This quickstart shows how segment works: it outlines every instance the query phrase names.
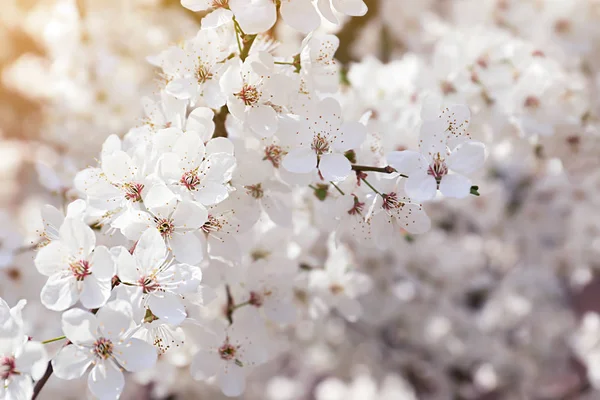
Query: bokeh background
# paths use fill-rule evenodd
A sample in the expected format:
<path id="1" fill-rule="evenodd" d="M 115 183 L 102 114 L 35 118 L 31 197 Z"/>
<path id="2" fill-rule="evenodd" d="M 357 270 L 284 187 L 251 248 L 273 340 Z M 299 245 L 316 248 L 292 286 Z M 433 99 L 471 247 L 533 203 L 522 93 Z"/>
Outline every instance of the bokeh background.
<path id="1" fill-rule="evenodd" d="M 600 150 L 598 92 L 600 57 L 600 0 L 366 0 L 370 11 L 365 17 L 346 19 L 341 27 L 324 24 L 322 31 L 338 33 L 341 43 L 337 55 L 344 79 L 351 83 L 344 95 L 349 109 L 374 111 L 375 127 L 394 134 L 399 147 L 416 144 L 415 114 L 421 92 L 428 89 L 472 108 L 472 135 L 488 145 L 489 155 L 485 172 L 479 177 L 480 197 L 427 205 L 435 226 L 414 244 L 402 242 L 392 261 L 379 254 L 364 264 L 379 288 L 364 298 L 366 319 L 350 325 L 335 316 L 317 325 L 306 320 L 290 333 L 290 347 L 276 360 L 253 374 L 246 399 L 290 400 L 437 399 L 600 399 L 600 374 L 600 238 Z M 39 210 L 46 202 L 60 208 L 76 197 L 70 185 L 76 171 L 94 163 L 103 140 L 111 134 L 121 135 L 144 119 L 140 98 L 159 92 L 161 78 L 150 62 L 159 51 L 197 32 L 201 15 L 190 12 L 173 0 L 0 0 L 0 296 L 10 304 L 27 298 L 26 318 L 41 340 L 59 335 L 58 315 L 42 308 L 38 293 L 44 281 L 31 263 L 42 226 Z M 192 381 L 183 361 L 174 356 L 170 364 L 131 379 L 123 398 L 138 399 L 217 399 L 220 395 L 213 387 Z M 85 380 L 65 382 L 52 377 L 39 399 L 84 399 Z M 290 56 L 303 38 L 279 23 L 268 35 L 281 43 L 275 52 Z"/>

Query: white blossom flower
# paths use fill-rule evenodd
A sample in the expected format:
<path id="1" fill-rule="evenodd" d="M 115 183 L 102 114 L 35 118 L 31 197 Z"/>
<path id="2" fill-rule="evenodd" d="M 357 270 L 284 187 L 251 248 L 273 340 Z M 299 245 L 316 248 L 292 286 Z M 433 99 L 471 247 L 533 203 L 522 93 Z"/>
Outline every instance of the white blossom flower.
<path id="1" fill-rule="evenodd" d="M 79 378 L 93 365 L 88 377 L 88 386 L 92 394 L 100 399 L 114 399 L 119 397 L 124 387 L 124 377 L 122 369 L 132 372 L 136 372 L 150 368 L 156 363 L 157 353 L 153 346 L 139 339 L 128 337 L 135 326 L 131 305 L 121 300 L 115 300 L 108 303 L 95 314 L 78 309 L 67 310 L 62 317 L 62 330 L 71 343 L 62 348 L 52 361 L 54 372 L 57 377 L 68 380 Z"/>
<path id="2" fill-rule="evenodd" d="M 133 211 L 124 215 L 112 225 L 119 228 L 125 236 L 132 240 L 138 240 L 144 231 L 150 228 L 156 229 L 161 235 L 163 239 L 178 261 L 195 265 L 203 259 L 203 252 L 198 235 L 198 230 L 207 222 L 208 216 L 206 208 L 197 202 L 186 200 L 178 200 L 177 196 L 164 184 L 156 184 L 149 191 L 144 201 L 147 211 Z"/>
<path id="3" fill-rule="evenodd" d="M 103 246 L 96 247 L 96 238 L 92 229 L 78 219 L 66 219 L 59 229 L 59 239 L 51 242 L 40 250 L 35 259 L 35 265 L 39 272 L 49 278 L 41 291 L 41 303 L 52 310 L 59 311 L 66 310 L 80 300 L 84 307 L 91 309 L 98 308 L 105 304 L 110 295 L 112 278 L 115 274 L 115 265 L 109 250 Z"/>
<path id="4" fill-rule="evenodd" d="M 236 160 L 233 154 L 233 145 L 225 138 L 216 138 L 209 141 L 205 146 L 200 136 L 195 131 L 182 132 L 174 128 L 161 132 L 161 141 L 163 146 L 168 147 L 168 152 L 164 153 L 159 162 L 159 174 L 175 192 L 190 198 L 206 206 L 217 204 L 227 198 L 229 194 L 228 183 L 231 179 L 233 171 L 236 165 Z"/>
<path id="5" fill-rule="evenodd" d="M 198 329 L 194 336 L 198 342 L 200 349 L 193 358 L 190 370 L 193 378 L 199 380 L 207 380 L 215 375 L 218 384 L 224 394 L 230 397 L 240 396 L 245 388 L 245 380 L 248 373 L 252 368 L 265 362 L 268 356 L 266 350 L 266 332 L 255 309 L 243 307 L 234 312 L 234 323 L 228 328 L 216 323 L 208 329 Z"/>
<path id="6" fill-rule="evenodd" d="M 352 261 L 349 256 L 349 251 L 345 246 L 340 246 L 336 249 L 330 244 L 330 254 L 325 265 L 325 269 L 315 269 L 310 271 L 309 280 L 309 289 L 315 296 L 311 305 L 311 312 L 313 316 L 317 317 L 326 313 L 329 309 L 334 308 L 340 312 L 345 318 L 354 323 L 362 313 L 362 308 L 359 302 L 356 298 L 361 295 L 367 293 L 370 289 L 372 284 L 370 279 L 367 275 L 351 269 L 352 265 Z"/>
<path id="7" fill-rule="evenodd" d="M 292 148 L 282 161 L 283 167 L 293 173 L 308 173 L 317 169 L 324 180 L 337 182 L 346 178 L 351 173 L 351 165 L 344 153 L 349 150 L 360 147 L 366 136 L 366 127 L 358 122 L 342 122 L 341 107 L 337 100 L 330 98 L 326 98 L 314 106 L 305 120 L 299 124 L 297 132 L 286 132 L 281 135 L 288 135 L 287 139 L 293 143 Z"/>
<path id="8" fill-rule="evenodd" d="M 43 346 L 40 342 L 29 340 L 28 336 L 24 334 L 21 312 L 27 301 L 21 300 L 15 307 L 10 308 L 4 300 L 0 297 L 0 398 L 10 400 L 29 400 L 33 394 L 33 381 L 38 380 L 42 377 L 46 370 L 48 359 L 47 353 Z"/>
<path id="9" fill-rule="evenodd" d="M 420 144 L 420 152 L 407 150 L 403 151 L 392 152 L 387 155 L 387 161 L 397 172 L 408 176 L 405 185 L 406 194 L 411 198 L 417 201 L 424 201 L 431 200 L 439 189 L 442 194 L 447 197 L 463 198 L 469 195 L 472 181 L 464 175 L 471 175 L 482 166 L 485 159 L 485 145 L 480 142 L 474 141 L 464 134 L 465 127 L 464 123 L 458 124 L 454 123 L 461 118 L 452 119 L 455 114 L 463 115 L 464 107 L 445 109 L 437 119 L 424 121 L 421 129 Z"/>
<path id="10" fill-rule="evenodd" d="M 142 235 L 136 244 L 132 255 L 126 249 L 122 249 L 117 259 L 118 277 L 123 284 L 136 287 L 136 291 L 132 295 L 141 297 L 142 305 L 150 311 L 154 317 L 163 320 L 172 325 L 179 325 L 187 316 L 181 297 L 187 293 L 194 293 L 198 288 L 201 278 L 201 269 L 185 264 L 175 264 L 167 251 L 165 243 L 158 230 L 154 229 L 147 229 Z"/>
<path id="11" fill-rule="evenodd" d="M 162 68 L 168 79 L 165 91 L 169 94 L 179 99 L 189 99 L 192 104 L 198 104 L 200 97 L 207 106 L 216 109 L 225 104 L 226 98 L 219 87 L 219 79 L 227 66 L 225 62 L 228 56 L 234 51 L 235 42 L 230 30 L 223 28 L 217 29 L 201 29 L 194 38 L 185 42 L 183 47 L 173 46 L 160 55 Z"/>
<path id="12" fill-rule="evenodd" d="M 220 82 L 222 91 L 227 94 L 227 106 L 230 113 L 252 131 L 260 137 L 270 137 L 277 131 L 279 123 L 278 114 L 284 113 L 282 107 L 286 105 L 293 90 L 293 80 L 287 76 L 276 72 L 273 58 L 269 53 L 263 52 L 251 53 L 244 62 L 237 60 L 232 63 L 222 76 Z"/>

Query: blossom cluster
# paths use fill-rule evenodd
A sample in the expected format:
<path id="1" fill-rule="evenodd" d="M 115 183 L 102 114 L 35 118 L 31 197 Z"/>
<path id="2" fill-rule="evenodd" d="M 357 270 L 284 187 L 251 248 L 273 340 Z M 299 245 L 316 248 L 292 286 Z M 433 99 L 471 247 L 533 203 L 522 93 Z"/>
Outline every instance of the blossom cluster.
<path id="1" fill-rule="evenodd" d="M 107 11 L 60 0 L 44 33 L 50 67 L 41 62 L 42 56 L 21 58 L 2 75 L 13 89 L 27 92 L 26 71 L 53 82 L 46 92 L 29 94 L 51 100 L 45 111 L 59 118 L 46 121 L 48 134 L 33 159 L 41 186 L 57 194 L 50 205 L 32 207 L 44 222 L 29 247 L 12 230 L 0 227 L 0 269 L 22 286 L 0 283 L 0 334 L 0 398 L 27 400 L 67 382 L 95 399 L 128 398 L 128 390 L 143 388 L 158 397 L 216 390 L 228 397 L 292 400 L 310 396 L 319 400 L 451 397 L 473 399 L 485 396 L 563 399 L 571 389 L 548 385 L 551 363 L 567 367 L 576 358 L 588 371 L 575 377 L 599 387 L 596 340 L 600 327 L 596 314 L 587 314 L 575 336 L 576 316 L 569 306 L 583 289 L 594 282 L 599 231 L 596 211 L 598 128 L 595 67 L 599 58 L 594 43 L 596 18 L 590 1 L 476 1 L 452 2 L 397 0 L 184 0 L 166 8 L 172 18 L 153 18 L 151 0 L 132 0 Z M 543 19 L 529 23 L 521 18 L 537 8 Z M 111 26 L 111 12 L 135 16 Z M 153 26 L 152 41 L 139 32 Z M 88 64 L 70 69 L 80 55 Z M 10 227 L 14 216 L 0 214 Z M 128 6 L 144 12 L 125 13 Z M 129 49 L 118 48 L 122 37 Z M 152 68 L 156 79 L 149 91 Z"/>

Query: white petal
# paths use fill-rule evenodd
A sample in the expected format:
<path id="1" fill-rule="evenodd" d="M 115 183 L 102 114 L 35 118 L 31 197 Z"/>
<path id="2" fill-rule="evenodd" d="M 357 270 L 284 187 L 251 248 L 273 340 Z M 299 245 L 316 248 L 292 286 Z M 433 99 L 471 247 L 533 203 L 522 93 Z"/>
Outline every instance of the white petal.
<path id="1" fill-rule="evenodd" d="M 108 303 L 98 311 L 96 315 L 100 334 L 112 340 L 118 340 L 131 329 L 135 325 L 132 318 L 133 312 L 131 305 L 127 302 L 123 300 L 115 300 Z"/>
<path id="2" fill-rule="evenodd" d="M 334 149 L 341 151 L 346 151 L 352 149 L 356 149 L 360 147 L 364 141 L 367 135 L 367 128 L 362 124 L 358 122 L 350 122 L 342 124 L 341 129 L 341 134 L 336 137 L 334 144 Z"/>
<path id="3" fill-rule="evenodd" d="M 71 260 L 70 250 L 59 241 L 53 241 L 39 250 L 35 259 L 35 266 L 40 273 L 46 276 L 51 276 L 67 268 Z"/>
<path id="4" fill-rule="evenodd" d="M 401 211 L 396 216 L 397 224 L 411 234 L 421 234 L 427 232 L 431 226 L 431 221 L 421 205 L 417 204 L 407 203 L 402 207 Z"/>
<path id="5" fill-rule="evenodd" d="M 43 344 L 39 342 L 29 341 L 25 343 L 16 358 L 16 369 L 22 372 L 30 372 L 32 376 L 35 380 L 40 379 L 46 371 L 48 359 L 48 356 Z"/>
<path id="6" fill-rule="evenodd" d="M 211 6 L 211 2 L 207 0 L 181 0 L 181 5 L 186 8 L 190 10 L 195 12 L 199 11 L 208 10 Z"/>
<path id="7" fill-rule="evenodd" d="M 427 171 L 428 167 L 427 160 L 419 152 L 406 150 L 408 151 L 394 151 L 387 154 L 387 163 L 394 168 L 398 173 L 406 175 L 410 177 L 414 172 L 421 171 Z"/>
<path id="8" fill-rule="evenodd" d="M 187 77 L 185 78 L 176 78 L 172 80 L 166 85 L 165 90 L 167 93 L 178 99 L 192 99 L 196 96 L 198 89 L 198 84 L 196 80 L 191 77 Z"/>
<path id="9" fill-rule="evenodd" d="M 176 204 L 177 200 L 175 195 L 166 185 L 162 184 L 155 185 L 149 190 L 144 199 L 144 203 L 146 207 L 150 209 L 157 210 L 162 213 L 167 215 L 169 214 L 169 210 L 174 208 Z"/>
<path id="10" fill-rule="evenodd" d="M 122 344 L 116 345 L 114 355 L 120 365 L 124 367 L 127 371 L 136 372 L 144 370 L 152 367 L 156 364 L 157 358 L 157 353 L 155 347 L 139 339 L 133 338 Z"/>
<path id="11" fill-rule="evenodd" d="M 470 194 L 471 180 L 462 175 L 456 174 L 450 174 L 443 177 L 440 183 L 440 191 L 444 196 L 454 198 L 465 198 Z"/>
<path id="12" fill-rule="evenodd" d="M 216 353 L 199 350 L 194 356 L 191 363 L 190 370 L 192 377 L 196 380 L 206 380 L 215 375 L 216 375 L 218 368 L 222 361 L 220 357 Z"/>
<path id="13" fill-rule="evenodd" d="M 194 199 L 204 205 L 208 206 L 217 204 L 223 201 L 228 197 L 229 193 L 228 189 L 223 184 L 212 182 L 206 182 L 198 191 L 194 193 Z"/>
<path id="14" fill-rule="evenodd" d="M 283 159 L 282 162 L 282 166 L 287 170 L 291 172 L 298 173 L 308 173 L 314 170 L 317 165 L 317 157 L 315 153 L 311 149 L 301 148 L 290 151 Z"/>
<path id="15" fill-rule="evenodd" d="M 220 370 L 217 375 L 217 379 L 219 386 L 224 394 L 229 397 L 234 397 L 239 396 L 245 391 L 245 373 L 243 367 L 240 367 L 233 362 L 228 362 L 225 367 Z"/>
<path id="16" fill-rule="evenodd" d="M 92 313 L 79 309 L 72 309 L 63 313 L 62 318 L 62 329 L 66 337 L 75 344 L 82 345 L 90 345 L 94 343 L 98 335 L 97 332 L 97 327 L 98 329 L 96 318 Z"/>
<path id="17" fill-rule="evenodd" d="M 122 183 L 131 182 L 137 174 L 137 170 L 128 154 L 123 151 L 116 151 L 116 152 L 102 156 L 102 168 L 109 181 Z"/>
<path id="18" fill-rule="evenodd" d="M 264 32 L 270 29 L 274 24 L 277 18 L 275 5 L 272 0 L 230 0 L 229 5 L 240 25 L 244 33 L 249 34 L 256 34 Z"/>
<path id="19" fill-rule="evenodd" d="M 91 371 L 88 377 L 88 386 L 92 394 L 102 400 L 111 400 L 119 398 L 123 389 L 125 383 L 123 374 L 115 364 L 111 361 L 98 362 Z"/>
<path id="20" fill-rule="evenodd" d="M 209 137 L 213 134 L 215 127 L 213 120 L 215 114 L 210 108 L 204 107 L 197 107 L 190 113 L 187 119 L 186 126 L 186 130 L 191 131 L 197 132 L 201 137 Z"/>
<path id="21" fill-rule="evenodd" d="M 58 378 L 69 380 L 81 377 L 91 364 L 93 360 L 93 355 L 89 350 L 85 350 L 75 345 L 71 344 L 61 348 L 57 355 L 52 360 L 52 365 L 54 373 Z"/>
<path id="22" fill-rule="evenodd" d="M 79 292 L 77 288 L 76 280 L 73 275 L 56 274 L 50 277 L 42 289 L 40 296 L 42 304 L 51 310 L 56 311 L 63 311 L 74 305 L 79 298 Z"/>
<path id="23" fill-rule="evenodd" d="M 344 155 L 336 153 L 331 154 L 326 154 L 321 157 L 319 164 L 319 170 L 326 181 L 338 182 L 343 180 L 352 172 L 352 167 L 348 159 Z"/>
<path id="24" fill-rule="evenodd" d="M 344 14 L 352 16 L 362 16 L 367 13 L 368 9 L 365 3 L 361 0 L 332 0 L 333 7 L 338 11 Z"/>
<path id="25" fill-rule="evenodd" d="M 110 296 L 111 292 L 111 280 L 99 280 L 93 274 L 84 278 L 80 299 L 81 303 L 85 308 L 94 309 L 102 307 L 106 302 Z"/>
<path id="26" fill-rule="evenodd" d="M 206 208 L 196 202 L 188 201 L 181 201 L 172 216 L 173 222 L 176 228 L 179 228 L 187 230 L 195 230 L 201 227 L 208 220 L 208 212 Z"/>
<path id="27" fill-rule="evenodd" d="M 193 265 L 197 264 L 202 261 L 204 254 L 200 239 L 192 232 L 188 232 L 184 233 L 175 233 L 169 242 L 172 251 L 176 259 L 181 262 Z"/>
<path id="28" fill-rule="evenodd" d="M 118 269 L 117 273 L 121 281 L 128 283 L 135 283 L 142 276 L 142 272 L 138 270 L 138 267 L 136 263 L 136 260 L 133 255 L 132 256 L 126 248 L 122 248 L 117 258 L 117 263 Z M 155 229 L 150 229 L 151 231 L 155 231 L 160 237 L 160 233 Z M 164 247 L 164 242 L 161 236 L 161 242 L 163 242 Z M 137 244 L 136 247 L 137 250 Z"/>
<path id="29" fill-rule="evenodd" d="M 164 263 L 168 255 L 167 252 L 167 248 L 161 235 L 157 229 L 150 228 L 145 231 L 140 238 L 135 247 L 134 254 L 134 261 L 133 266 L 136 270 L 139 268 L 141 269 L 135 273 L 131 269 L 132 266 L 130 261 L 123 255 L 123 259 L 126 263 L 123 267 L 124 271 L 130 279 L 134 277 L 139 278 L 141 274 L 146 274 L 155 270 Z"/>
<path id="30" fill-rule="evenodd" d="M 116 267 L 113 259 L 108 249 L 104 246 L 99 246 L 94 249 L 91 258 L 91 265 L 90 269 L 94 277 L 100 280 L 111 280 L 116 273 Z"/>
<path id="31" fill-rule="evenodd" d="M 263 138 L 267 138 L 272 136 L 277 131 L 278 125 L 277 113 L 272 107 L 264 105 L 253 107 L 249 110 L 246 121 L 250 126 L 253 132 Z"/>
<path id="32" fill-rule="evenodd" d="M 276 224 L 283 227 L 292 227 L 292 211 L 290 207 L 288 202 L 276 195 L 271 194 L 270 196 L 267 196 L 262 199 L 263 208 L 271 220 Z"/>
<path id="33" fill-rule="evenodd" d="M 65 219 L 65 220 L 59 231 L 60 241 L 69 248 L 72 254 L 81 259 L 86 259 L 93 249 L 96 242 L 96 238 L 94 233 L 91 228 L 80 220 L 72 219 Z"/>
<path id="34" fill-rule="evenodd" d="M 338 24 L 338 20 L 334 14 L 332 8 L 331 4 L 331 0 L 318 0 L 317 2 L 318 8 L 322 15 L 330 22 L 334 24 Z"/>
<path id="35" fill-rule="evenodd" d="M 446 162 L 450 169 L 461 174 L 468 175 L 472 173 L 481 167 L 485 160 L 485 146 L 482 142 L 468 141 L 456 147 L 456 149 L 447 157 Z"/>
<path id="36" fill-rule="evenodd" d="M 178 295 L 170 293 L 157 293 L 149 296 L 148 301 L 148 305 L 153 314 L 163 321 L 175 326 L 180 325 L 187 316 L 185 309 Z"/>
<path id="37" fill-rule="evenodd" d="M 406 179 L 405 188 L 406 194 L 413 200 L 421 202 L 430 200 L 434 198 L 437 190 L 437 183 L 434 177 L 424 173 L 418 174 L 413 174 Z"/>
<path id="38" fill-rule="evenodd" d="M 234 151 L 234 146 L 230 139 L 219 137 L 210 140 L 206 145 L 206 150 L 207 154 L 220 153 L 224 153 L 228 154 L 233 155 Z"/>
<path id="39" fill-rule="evenodd" d="M 424 121 L 421 127 L 420 136 L 420 141 L 419 145 L 421 153 L 426 155 L 429 154 L 433 156 L 439 153 L 443 156 L 446 150 L 447 134 L 448 123 L 444 120 L 438 117 L 437 119 Z"/>
<path id="40" fill-rule="evenodd" d="M 310 0 L 285 0 L 281 2 L 280 13 L 285 22 L 293 28 L 305 34 L 306 34 L 316 29 L 320 26 L 321 21 L 318 14 Z"/>

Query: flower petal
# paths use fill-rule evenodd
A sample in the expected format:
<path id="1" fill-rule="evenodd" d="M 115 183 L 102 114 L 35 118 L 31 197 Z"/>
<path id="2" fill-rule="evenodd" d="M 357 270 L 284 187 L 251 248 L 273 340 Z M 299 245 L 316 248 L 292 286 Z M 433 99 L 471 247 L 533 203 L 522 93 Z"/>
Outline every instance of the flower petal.
<path id="1" fill-rule="evenodd" d="M 319 15 L 310 1 L 301 1 L 294 0 L 290 1 L 285 1 L 281 2 L 280 11 L 282 17 L 286 24 L 299 31 L 306 34 L 316 29 L 320 26 L 321 22 Z"/>
<path id="2" fill-rule="evenodd" d="M 79 291 L 77 287 L 77 281 L 73 275 L 56 274 L 48 278 L 48 280 L 41 291 L 40 297 L 42 304 L 52 311 L 63 311 L 74 305 L 79 298 Z"/>
<path id="3" fill-rule="evenodd" d="M 69 264 L 72 261 L 70 252 L 68 248 L 58 241 L 53 241 L 39 250 L 35 258 L 35 266 L 40 273 L 46 276 L 51 276 L 63 270 L 67 269 Z"/>
<path id="4" fill-rule="evenodd" d="M 206 380 L 210 378 L 216 374 L 219 366 L 222 361 L 220 357 L 216 353 L 199 350 L 194 356 L 191 363 L 190 370 L 192 377 L 196 380 Z"/>
<path id="5" fill-rule="evenodd" d="M 253 132 L 263 138 L 271 137 L 277 131 L 278 125 L 277 113 L 272 107 L 264 105 L 253 107 L 249 110 L 246 120 Z"/>
<path id="6" fill-rule="evenodd" d="M 464 176 L 459 174 L 450 174 L 443 177 L 439 187 L 440 191 L 444 196 L 454 198 L 465 198 L 470 194 L 471 180 Z"/>
<path id="7" fill-rule="evenodd" d="M 308 173 L 314 170 L 317 165 L 317 157 L 315 153 L 310 149 L 304 148 L 300 148 L 291 151 L 283 158 L 282 162 L 282 166 L 287 170 L 294 173 Z"/>
<path id="8" fill-rule="evenodd" d="M 94 309 L 102 307 L 110 297 L 111 289 L 111 280 L 101 280 L 96 277 L 92 274 L 92 275 L 85 277 L 83 281 L 83 285 L 80 296 L 81 305 L 88 309 Z"/>
<path id="9" fill-rule="evenodd" d="M 202 261 L 204 254 L 200 239 L 196 236 L 194 232 L 188 232 L 178 233 L 176 232 L 169 241 L 169 244 L 176 259 L 181 262 L 193 265 L 197 264 Z"/>
<path id="10" fill-rule="evenodd" d="M 67 380 L 75 379 L 81 377 L 91 364 L 93 360 L 93 354 L 90 352 L 73 344 L 61 348 L 57 355 L 52 360 L 53 373 L 59 378 Z"/>
<path id="11" fill-rule="evenodd" d="M 90 345 L 94 343 L 98 335 L 97 331 L 98 327 L 97 323 L 96 316 L 89 312 L 79 309 L 72 309 L 62 313 L 62 329 L 66 337 L 72 342 L 77 345 Z"/>
<path id="12" fill-rule="evenodd" d="M 178 326 L 187 316 L 185 308 L 181 302 L 179 296 L 171 293 L 166 292 L 162 293 L 151 294 L 148 299 L 148 305 L 153 314 L 170 325 Z"/>
<path id="13" fill-rule="evenodd" d="M 413 174 L 406 179 L 405 186 L 406 195 L 412 199 L 419 202 L 434 199 L 437 189 L 437 183 L 434 177 L 425 173 L 417 174 Z"/>
<path id="14" fill-rule="evenodd" d="M 94 249 L 92 254 L 91 261 L 91 265 L 90 269 L 93 275 L 99 280 L 111 280 L 116 273 L 116 268 L 115 263 L 108 249 L 104 246 L 99 246 Z"/>
<path id="15" fill-rule="evenodd" d="M 96 315 L 100 332 L 103 336 L 113 340 L 117 340 L 124 336 L 135 324 L 132 317 L 133 315 L 133 311 L 131 305 L 127 302 L 123 300 L 115 300 L 108 303 L 98 311 Z"/>
<path id="16" fill-rule="evenodd" d="M 157 358 L 157 352 L 154 346 L 142 340 L 134 338 L 132 338 L 123 343 L 115 346 L 115 350 L 113 354 L 121 366 L 123 366 L 127 371 L 136 372 L 144 370 L 152 367 L 156 364 Z"/>
<path id="17" fill-rule="evenodd" d="M 398 173 L 406 175 L 410 177 L 413 173 L 427 171 L 428 167 L 427 161 L 420 153 L 415 151 L 406 150 L 404 151 L 394 151 L 387 154 L 387 163 L 394 168 Z"/>
<path id="18" fill-rule="evenodd" d="M 244 369 L 233 362 L 227 362 L 225 366 L 217 373 L 217 379 L 219 386 L 224 394 L 229 397 L 234 397 L 239 396 L 245 391 L 245 373 Z"/>
<path id="19" fill-rule="evenodd" d="M 319 162 L 319 170 L 326 181 L 338 182 L 343 180 L 352 172 L 352 167 L 348 159 L 344 155 L 337 153 L 333 153 L 331 154 L 326 154 L 322 156 Z"/>
<path id="20" fill-rule="evenodd" d="M 471 174 L 482 166 L 485 160 L 485 146 L 483 143 L 474 141 L 468 141 L 461 144 L 447 157 L 446 162 L 449 168 L 450 169 L 460 174 L 467 175 Z"/>
<path id="21" fill-rule="evenodd" d="M 81 259 L 86 259 L 93 249 L 96 242 L 96 238 L 94 233 L 90 227 L 80 220 L 68 218 L 65 220 L 60 228 L 59 233 L 61 243 L 69 249 L 72 255 Z"/>
<path id="22" fill-rule="evenodd" d="M 92 394 L 102 400 L 117 399 L 119 398 L 122 392 L 125 382 L 123 373 L 120 370 L 111 360 L 97 363 L 91 371 L 88 377 L 88 386 Z"/>

